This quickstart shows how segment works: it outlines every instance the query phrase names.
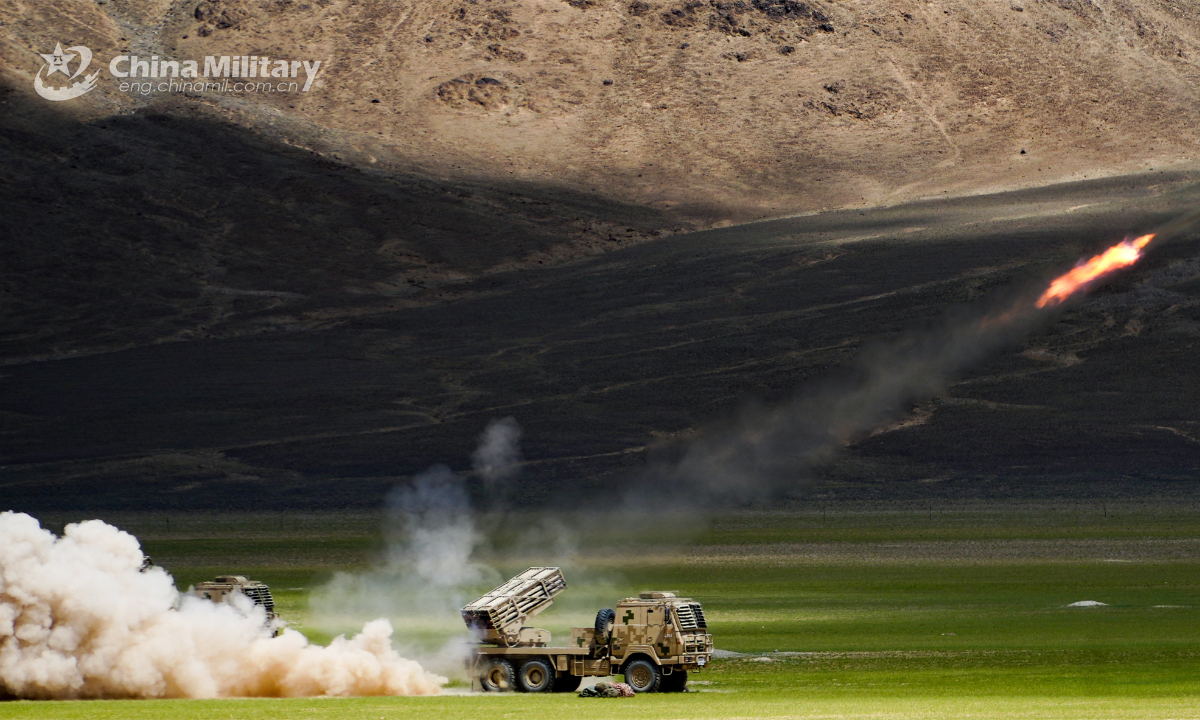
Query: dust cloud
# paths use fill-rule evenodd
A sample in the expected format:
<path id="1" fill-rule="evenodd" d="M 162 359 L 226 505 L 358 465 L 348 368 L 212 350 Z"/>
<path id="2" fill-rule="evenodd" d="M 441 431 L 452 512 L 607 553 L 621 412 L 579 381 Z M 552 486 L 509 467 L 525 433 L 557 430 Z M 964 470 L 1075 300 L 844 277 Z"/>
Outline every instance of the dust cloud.
<path id="1" fill-rule="evenodd" d="M 36 699 L 102 698 L 204 698 L 250 696 L 283 697 L 305 696 L 420 695 L 437 693 L 445 679 L 398 655 L 391 645 L 392 625 L 386 620 L 369 621 L 354 638 L 337 637 L 328 647 L 311 645 L 301 633 L 286 629 L 273 638 L 262 609 L 243 597 L 233 604 L 219 604 L 179 593 L 163 568 L 140 569 L 144 556 L 136 538 L 97 519 L 66 526 L 61 538 L 40 527 L 38 520 L 25 514 L 0 512 L 0 696 Z"/>

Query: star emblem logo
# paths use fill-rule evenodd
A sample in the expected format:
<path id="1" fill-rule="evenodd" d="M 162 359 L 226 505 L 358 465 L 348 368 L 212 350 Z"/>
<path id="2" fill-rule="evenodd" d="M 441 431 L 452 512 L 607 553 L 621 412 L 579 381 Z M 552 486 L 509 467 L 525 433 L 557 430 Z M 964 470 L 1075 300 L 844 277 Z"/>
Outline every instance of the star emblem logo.
<path id="1" fill-rule="evenodd" d="M 48 67 L 47 76 L 59 72 L 70 77 L 71 74 L 67 64 L 75 58 L 76 54 L 65 54 L 60 43 L 56 43 L 56 47 L 53 54 L 40 54 L 42 58 L 46 60 Z"/>
<path id="2" fill-rule="evenodd" d="M 37 53 L 46 63 L 34 77 L 34 88 L 41 97 L 53 101 L 63 101 L 79 97 L 95 88 L 100 69 L 72 83 L 67 87 L 54 87 L 48 84 L 45 79 L 56 73 L 61 73 L 67 77 L 67 82 L 72 81 L 86 71 L 92 61 L 92 53 L 90 49 L 79 45 L 68 47 L 65 53 L 60 43 L 56 43 L 54 52 L 50 54 Z M 68 65 L 78 57 L 78 68 L 72 73 Z"/>

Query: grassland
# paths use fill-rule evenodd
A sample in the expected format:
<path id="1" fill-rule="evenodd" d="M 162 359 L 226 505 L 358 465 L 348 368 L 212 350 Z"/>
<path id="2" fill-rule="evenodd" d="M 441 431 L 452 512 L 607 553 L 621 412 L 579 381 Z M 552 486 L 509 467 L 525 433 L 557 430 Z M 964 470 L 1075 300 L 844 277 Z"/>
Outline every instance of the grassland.
<path id="1" fill-rule="evenodd" d="M 581 528 L 570 557 L 553 557 L 496 532 L 483 557 L 501 573 L 528 564 L 562 562 L 572 588 L 538 622 L 557 634 L 625 594 L 650 587 L 677 589 L 704 602 L 717 646 L 727 654 L 692 681 L 693 692 L 678 696 L 645 696 L 623 701 L 581 700 L 572 696 L 478 695 L 455 683 L 443 697 L 195 701 L 12 702 L 0 704 L 0 718 L 237 718 L 280 717 L 395 718 L 558 717 L 721 718 L 777 717 L 996 718 L 1200 718 L 1200 512 L 1166 503 L 1097 506 L 1059 503 L 1013 507 L 897 508 L 886 510 L 840 507 L 822 512 L 760 513 L 693 521 L 690 535 L 672 527 L 642 534 L 638 543 L 600 523 L 593 532 L 577 518 L 564 524 Z M 281 612 L 317 641 L 333 631 L 307 607 L 308 593 L 338 569 L 365 570 L 384 543 L 374 517 L 179 516 L 111 518 L 140 534 L 149 553 L 184 585 L 223 571 L 240 571 L 273 584 Z M 399 639 L 415 648 L 433 647 L 454 632 L 454 619 L 435 619 L 423 631 L 409 618 L 395 617 Z M 1096 607 L 1067 607 L 1083 599 L 1106 603 Z"/>

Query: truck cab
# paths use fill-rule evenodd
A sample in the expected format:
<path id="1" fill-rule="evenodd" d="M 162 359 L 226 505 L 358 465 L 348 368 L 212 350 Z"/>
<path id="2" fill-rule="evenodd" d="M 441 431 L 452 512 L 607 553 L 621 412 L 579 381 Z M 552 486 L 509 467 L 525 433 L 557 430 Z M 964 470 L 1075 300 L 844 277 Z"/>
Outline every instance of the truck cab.
<path id="1" fill-rule="evenodd" d="M 691 599 L 677 597 L 675 593 L 664 591 L 641 592 L 637 597 L 624 598 L 616 604 L 610 651 L 614 666 L 619 667 L 631 686 L 671 691 L 677 684 L 682 690 L 689 669 L 703 669 L 711 656 L 713 646 L 701 604 Z"/>

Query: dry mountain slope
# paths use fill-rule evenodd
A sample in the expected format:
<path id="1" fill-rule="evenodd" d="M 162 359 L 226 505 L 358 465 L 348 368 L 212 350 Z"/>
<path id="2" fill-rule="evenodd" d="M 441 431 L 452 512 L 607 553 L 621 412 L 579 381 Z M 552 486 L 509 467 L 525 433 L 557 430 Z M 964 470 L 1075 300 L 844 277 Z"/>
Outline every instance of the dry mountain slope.
<path id="1" fill-rule="evenodd" d="M 80 3 L 4 0 L 0 41 L 6 83 L 24 91 L 55 41 L 89 44 L 102 59 L 124 51 L 175 58 L 234 53 L 323 59 L 327 65 L 313 91 L 303 96 L 202 96 L 184 102 L 211 104 L 228 118 L 265 134 L 323 150 L 351 164 L 414 167 L 439 176 L 509 178 L 552 184 L 662 209 L 705 224 L 833 207 L 1021 186 L 1191 162 L 1196 155 L 1200 45 L 1200 7 L 1166 0 L 1020 0 L 982 3 L 968 0 L 421 0 L 417 2 L 362 2 L 355 0 L 229 0 Z M 74 112 L 104 114 L 168 102 L 163 96 L 122 94 L 109 81 Z"/>

